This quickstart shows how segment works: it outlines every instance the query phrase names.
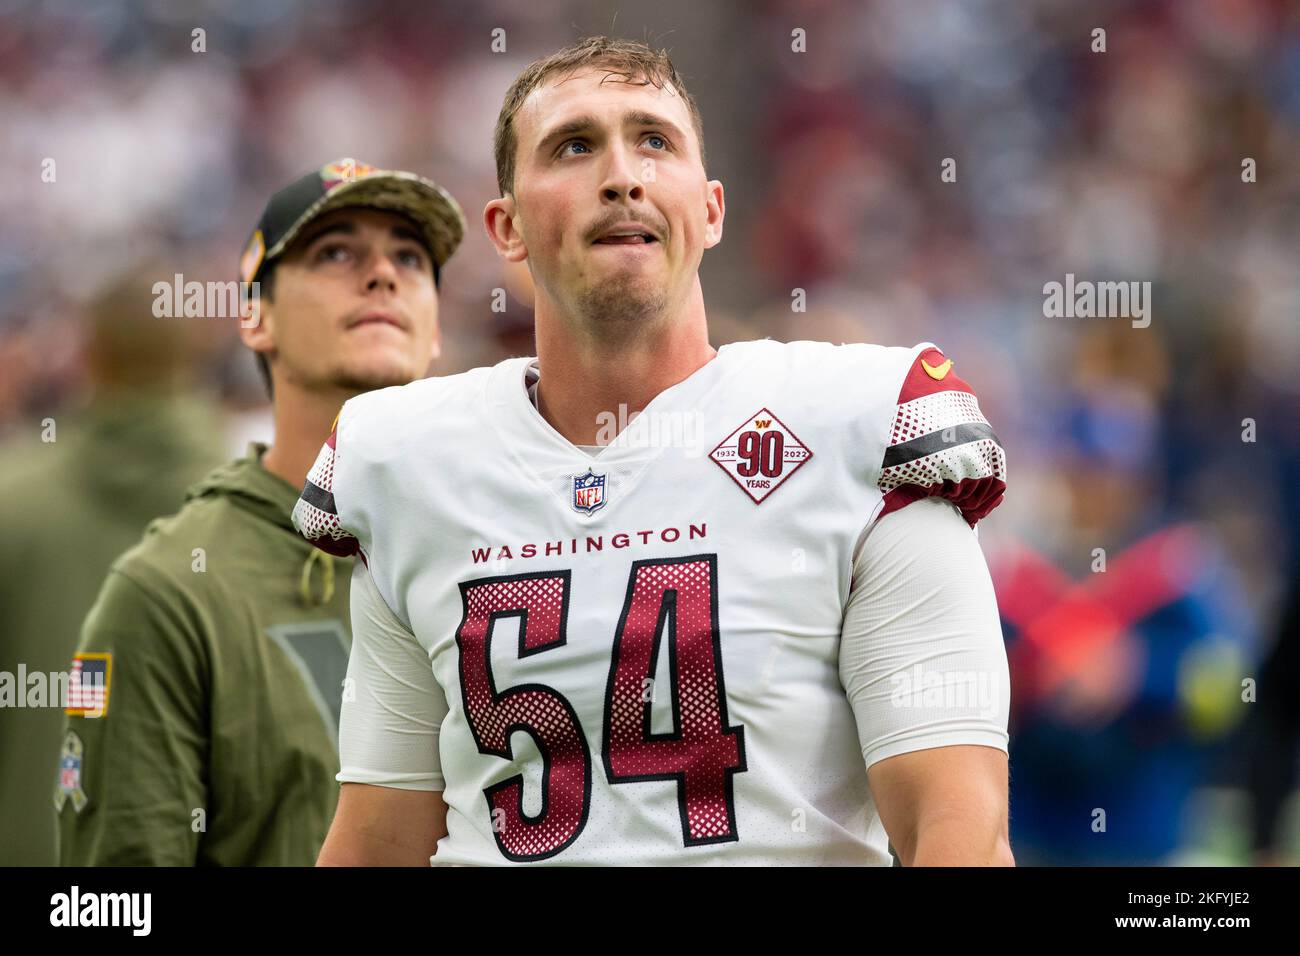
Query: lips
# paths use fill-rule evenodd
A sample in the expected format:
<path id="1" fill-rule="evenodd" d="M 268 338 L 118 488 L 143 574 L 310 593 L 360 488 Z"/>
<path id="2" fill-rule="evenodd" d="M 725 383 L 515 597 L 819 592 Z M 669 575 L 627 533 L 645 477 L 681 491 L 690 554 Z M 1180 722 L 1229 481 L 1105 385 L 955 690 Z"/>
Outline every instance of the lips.
<path id="1" fill-rule="evenodd" d="M 359 316 L 347 325 L 349 329 L 375 324 L 384 325 L 390 325 L 401 330 L 405 330 L 405 326 L 397 317 L 390 313 L 381 311 L 372 311 Z"/>
<path id="2" fill-rule="evenodd" d="M 654 237 L 647 233 L 642 234 L 624 235 L 621 234 L 602 237 L 595 240 L 595 244 L 646 244 L 657 241 Z"/>
<path id="3" fill-rule="evenodd" d="M 659 241 L 656 233 L 640 222 L 632 221 L 626 221 L 612 225 L 602 230 L 593 241 L 593 244 L 623 245 L 634 244 L 648 244 Z"/>

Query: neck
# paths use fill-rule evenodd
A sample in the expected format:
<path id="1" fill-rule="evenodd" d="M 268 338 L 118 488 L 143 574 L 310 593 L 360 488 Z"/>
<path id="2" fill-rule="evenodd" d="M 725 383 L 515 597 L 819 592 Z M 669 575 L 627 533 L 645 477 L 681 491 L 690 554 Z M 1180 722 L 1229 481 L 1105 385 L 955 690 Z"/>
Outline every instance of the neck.
<path id="1" fill-rule="evenodd" d="M 290 383 L 276 381 L 274 385 L 274 440 L 262 459 L 263 467 L 299 490 L 304 486 L 308 472 L 329 435 L 333 422 L 344 402 L 357 393 L 343 389 L 334 389 L 324 392 L 308 391 Z"/>
<path id="2" fill-rule="evenodd" d="M 625 423 L 633 413 L 640 413 L 659 393 L 689 377 L 717 354 L 709 343 L 701 287 L 697 278 L 683 306 L 644 335 L 602 341 L 598 336 L 575 335 L 572 319 L 539 298 L 536 314 L 538 364 L 541 376 L 538 386 L 538 410 L 544 419 L 571 444 L 595 446 L 600 430 L 608 437 L 608 418 Z M 622 405 L 628 414 L 619 414 Z"/>

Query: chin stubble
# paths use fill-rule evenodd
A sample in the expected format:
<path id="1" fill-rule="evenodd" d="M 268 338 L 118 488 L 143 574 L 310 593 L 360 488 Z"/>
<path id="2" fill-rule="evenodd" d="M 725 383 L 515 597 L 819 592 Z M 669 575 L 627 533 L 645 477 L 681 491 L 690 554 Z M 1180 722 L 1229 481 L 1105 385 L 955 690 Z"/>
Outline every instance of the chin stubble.
<path id="1" fill-rule="evenodd" d="M 362 375 L 343 370 L 334 376 L 333 384 L 336 388 L 361 393 L 388 387 L 408 384 L 413 379 L 399 374 L 388 374 Z"/>
<path id="2" fill-rule="evenodd" d="M 661 288 L 646 288 L 647 283 L 639 277 L 627 275 L 618 280 L 603 283 L 583 289 L 578 298 L 575 311 L 584 326 L 608 334 L 626 334 L 651 325 L 665 313 L 667 308 L 667 295 Z"/>

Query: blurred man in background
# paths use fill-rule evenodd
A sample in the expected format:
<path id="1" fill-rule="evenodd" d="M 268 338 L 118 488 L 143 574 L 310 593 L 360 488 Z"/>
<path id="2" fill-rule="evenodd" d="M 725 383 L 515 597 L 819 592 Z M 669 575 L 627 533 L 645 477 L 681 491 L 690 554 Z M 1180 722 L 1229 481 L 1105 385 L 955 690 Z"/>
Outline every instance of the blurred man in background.
<path id="1" fill-rule="evenodd" d="M 0 716 L 0 858 L 7 865 L 53 865 L 56 858 L 54 824 L 48 807 L 58 751 L 62 702 L 47 675 L 65 671 L 75 649 L 79 628 L 113 559 L 134 542 L 147 521 L 173 508 L 188 485 L 221 460 L 219 413 L 213 400 L 194 391 L 190 382 L 204 357 L 200 330 L 192 323 L 161 321 L 152 316 L 147 266 L 112 281 L 87 311 L 85 367 L 91 389 L 86 407 L 50 416 L 27 436 L 7 442 L 0 452 L 0 521 L 8 544 L 0 553 L 0 671 L 14 676 L 15 699 L 5 701 Z M 45 681 L 44 700 L 26 699 L 35 674 Z"/>
<path id="2" fill-rule="evenodd" d="M 64 865 L 305 865 L 313 862 L 331 819 L 337 795 L 337 717 L 349 644 L 348 575 L 295 534 L 289 516 L 309 466 L 344 400 L 367 390 L 403 384 L 425 375 L 439 350 L 437 278 L 463 236 L 463 217 L 456 202 L 434 182 L 341 159 L 302 177 L 271 197 L 241 259 L 240 281 L 261 283 L 240 336 L 258 356 L 272 396 L 276 436 L 271 447 L 253 442 L 245 458 L 220 467 L 192 488 L 180 513 L 152 523 L 141 543 L 116 561 L 85 624 L 74 671 L 103 683 L 70 708 L 55 792 Z"/>

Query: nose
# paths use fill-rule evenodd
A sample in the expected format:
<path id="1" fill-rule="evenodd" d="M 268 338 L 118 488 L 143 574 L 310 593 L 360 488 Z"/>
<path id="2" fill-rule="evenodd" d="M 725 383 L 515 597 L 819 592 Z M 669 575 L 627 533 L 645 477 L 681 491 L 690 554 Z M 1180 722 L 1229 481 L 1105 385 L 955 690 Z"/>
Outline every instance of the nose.
<path id="1" fill-rule="evenodd" d="M 396 267 L 389 256 L 385 255 L 382 250 L 371 250 L 368 259 L 366 286 L 367 291 L 382 289 L 389 291 L 396 291 L 398 280 L 398 273 Z"/>
<path id="2" fill-rule="evenodd" d="M 605 202 L 614 203 L 644 200 L 644 189 L 637 164 L 639 160 L 629 155 L 626 149 L 621 143 L 607 150 L 608 161 L 603 181 L 600 188 L 602 198 Z"/>

